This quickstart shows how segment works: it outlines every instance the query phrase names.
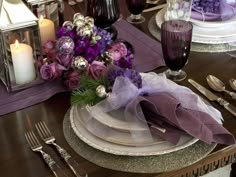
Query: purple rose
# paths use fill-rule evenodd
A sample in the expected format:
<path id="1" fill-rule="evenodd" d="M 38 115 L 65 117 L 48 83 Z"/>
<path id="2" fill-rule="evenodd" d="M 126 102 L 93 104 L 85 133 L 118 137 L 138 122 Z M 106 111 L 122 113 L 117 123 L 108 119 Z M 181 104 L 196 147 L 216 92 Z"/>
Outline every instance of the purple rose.
<path id="1" fill-rule="evenodd" d="M 113 60 L 116 61 L 120 60 L 121 58 L 126 56 L 128 51 L 127 50 L 126 45 L 124 43 L 120 42 L 116 42 L 116 43 L 111 44 L 108 49 L 108 51 L 110 54 Z"/>
<path id="2" fill-rule="evenodd" d="M 71 54 L 59 53 L 57 56 L 57 60 L 59 63 L 60 64 L 66 68 L 67 69 L 69 69 L 71 66 L 73 58 L 73 54 Z"/>
<path id="3" fill-rule="evenodd" d="M 101 62 L 97 61 L 93 61 L 90 65 L 88 71 L 89 69 L 89 74 L 92 78 L 96 80 L 96 78 L 97 80 L 99 76 L 104 76 L 106 73 L 107 69 L 105 65 Z"/>
<path id="4" fill-rule="evenodd" d="M 56 41 L 48 40 L 43 46 L 43 50 L 45 54 L 46 54 L 48 59 L 52 61 L 55 61 L 56 59 L 57 54 L 58 52 L 56 48 Z"/>
<path id="5" fill-rule="evenodd" d="M 80 73 L 75 71 L 70 71 L 66 73 L 65 74 L 64 76 L 65 78 L 64 84 L 71 90 L 74 90 L 79 88 L 80 84 Z"/>
<path id="6" fill-rule="evenodd" d="M 52 64 L 45 64 L 40 68 L 40 72 L 42 79 L 47 80 L 53 80 L 60 77 L 62 72 L 62 68 L 59 64 L 55 63 L 50 63 Z"/>

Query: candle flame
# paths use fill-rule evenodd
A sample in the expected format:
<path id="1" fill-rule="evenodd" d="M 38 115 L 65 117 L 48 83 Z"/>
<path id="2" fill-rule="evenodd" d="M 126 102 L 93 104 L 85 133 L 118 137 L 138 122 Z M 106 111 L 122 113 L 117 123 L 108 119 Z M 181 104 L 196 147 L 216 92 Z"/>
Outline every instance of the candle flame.
<path id="1" fill-rule="evenodd" d="M 40 15 L 39 19 L 39 23 L 43 23 L 42 22 L 44 18 L 43 15 Z"/>
<path id="2" fill-rule="evenodd" d="M 19 43 L 17 39 L 15 42 L 15 48 L 18 48 L 19 47 Z"/>

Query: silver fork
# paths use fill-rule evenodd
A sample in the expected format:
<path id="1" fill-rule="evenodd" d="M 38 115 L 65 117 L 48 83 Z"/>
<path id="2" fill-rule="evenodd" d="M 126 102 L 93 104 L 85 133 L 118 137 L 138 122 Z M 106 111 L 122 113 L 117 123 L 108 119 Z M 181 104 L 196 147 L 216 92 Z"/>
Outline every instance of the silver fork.
<path id="1" fill-rule="evenodd" d="M 48 144 L 54 145 L 61 156 L 70 168 L 76 177 L 86 177 L 88 176 L 86 172 L 86 171 L 81 168 L 80 168 L 79 164 L 75 161 L 67 151 L 58 145 L 55 141 L 56 141 L 54 136 L 52 135 L 45 122 L 43 121 L 44 122 L 39 122 L 35 124 L 35 126 L 40 136 L 45 143 Z"/>
<path id="2" fill-rule="evenodd" d="M 49 167 L 52 171 L 56 177 L 67 177 L 62 170 L 51 157 L 51 156 L 43 151 L 43 148 L 38 139 L 35 135 L 33 131 L 29 131 L 25 133 L 25 137 L 29 145 L 32 150 L 33 151 L 40 152 L 44 160 Z"/>

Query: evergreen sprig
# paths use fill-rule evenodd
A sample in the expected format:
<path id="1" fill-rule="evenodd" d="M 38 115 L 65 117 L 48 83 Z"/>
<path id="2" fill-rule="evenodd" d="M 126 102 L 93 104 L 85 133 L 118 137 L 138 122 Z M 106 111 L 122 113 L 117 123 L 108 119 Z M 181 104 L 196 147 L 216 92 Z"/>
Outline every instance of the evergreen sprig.
<path id="1" fill-rule="evenodd" d="M 80 106 L 85 105 L 94 105 L 103 100 L 105 98 L 98 97 L 97 93 L 96 92 L 96 88 L 100 85 L 104 85 L 107 89 L 109 86 L 110 82 L 103 77 L 100 77 L 96 80 L 92 79 L 90 76 L 86 75 L 82 75 L 80 79 L 80 89 L 76 90 L 72 93 L 71 100 L 71 104 L 73 105 L 75 104 Z"/>

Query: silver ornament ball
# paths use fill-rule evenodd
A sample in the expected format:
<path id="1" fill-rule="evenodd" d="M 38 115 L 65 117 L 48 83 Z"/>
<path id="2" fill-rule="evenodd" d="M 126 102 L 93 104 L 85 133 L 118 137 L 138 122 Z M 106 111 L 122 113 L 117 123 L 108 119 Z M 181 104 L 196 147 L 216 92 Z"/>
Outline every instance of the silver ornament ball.
<path id="1" fill-rule="evenodd" d="M 72 22 L 70 21 L 65 21 L 62 26 L 67 29 L 70 30 L 72 30 L 74 26 Z"/>
<path id="2" fill-rule="evenodd" d="M 96 89 L 96 93 L 98 97 L 103 98 L 107 97 L 108 96 L 108 92 L 107 94 L 106 89 L 104 85 L 99 85 Z"/>
<path id="3" fill-rule="evenodd" d="M 56 46 L 59 52 L 62 53 L 67 54 L 71 54 L 73 51 L 75 47 L 74 41 L 69 37 L 68 36 L 64 36 L 60 38 L 59 38 L 56 43 Z"/>
<path id="4" fill-rule="evenodd" d="M 86 24 L 85 23 L 84 21 L 79 19 L 75 19 L 73 23 L 74 23 L 74 24 L 77 28 L 77 29 L 82 27 Z"/>
<path id="5" fill-rule="evenodd" d="M 93 26 L 94 26 L 94 19 L 92 17 L 88 16 L 87 16 L 85 18 L 84 17 L 85 23 L 89 24 Z"/>
<path id="6" fill-rule="evenodd" d="M 83 22 L 85 18 L 84 17 L 81 13 L 75 13 L 73 17 L 73 20 L 83 20 Z"/>
<path id="7" fill-rule="evenodd" d="M 77 58 L 76 56 L 73 63 L 73 67 L 77 70 L 81 71 L 85 70 L 88 66 L 88 62 L 85 58 L 81 56 L 77 56 Z"/>
<path id="8" fill-rule="evenodd" d="M 92 34 L 92 30 L 87 27 L 83 27 L 81 28 L 77 31 L 77 35 L 82 36 L 83 36 L 86 37 L 84 36 L 90 37 Z"/>

